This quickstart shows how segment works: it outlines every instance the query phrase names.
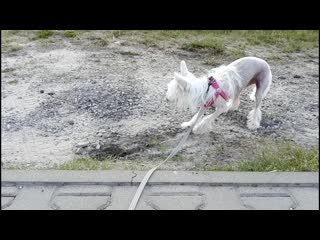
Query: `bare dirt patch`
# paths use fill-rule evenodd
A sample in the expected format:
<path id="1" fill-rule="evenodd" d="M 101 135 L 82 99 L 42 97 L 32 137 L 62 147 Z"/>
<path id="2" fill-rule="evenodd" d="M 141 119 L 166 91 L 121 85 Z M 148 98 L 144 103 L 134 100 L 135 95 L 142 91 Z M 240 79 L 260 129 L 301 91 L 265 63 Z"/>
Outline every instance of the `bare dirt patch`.
<path id="1" fill-rule="evenodd" d="M 92 157 L 101 159 L 111 155 L 122 161 L 142 161 L 148 166 L 166 157 L 175 146 L 184 133 L 179 124 L 192 118 L 192 113 L 175 109 L 172 105 L 165 101 L 166 86 L 179 66 L 180 60 L 186 60 L 189 70 L 199 77 L 212 67 L 205 64 L 206 55 L 179 49 L 174 47 L 151 47 L 132 41 L 132 38 L 115 38 L 105 46 L 88 43 L 88 39 L 64 39 L 44 45 L 38 40 L 25 44 L 23 48 L 13 52 L 2 52 L 1 57 L 1 132 L 2 163 L 4 167 L 23 166 L 34 168 L 51 167 L 82 157 Z M 251 131 L 246 128 L 246 117 L 254 104 L 249 99 L 249 89 L 242 94 L 239 110 L 222 115 L 217 121 L 215 131 L 202 135 L 191 135 L 180 154 L 180 161 L 166 164 L 163 169 L 178 169 L 185 170 L 194 168 L 197 163 L 214 162 L 231 162 L 252 157 L 259 141 L 265 139 L 290 140 L 303 147 L 319 145 L 319 68 L 318 49 L 314 49 L 308 54 L 293 53 L 276 61 L 269 61 L 273 74 L 273 85 L 262 106 L 262 127 L 256 131 Z M 270 57 L 270 49 L 259 47 L 249 49 L 245 54 L 265 58 Z"/>

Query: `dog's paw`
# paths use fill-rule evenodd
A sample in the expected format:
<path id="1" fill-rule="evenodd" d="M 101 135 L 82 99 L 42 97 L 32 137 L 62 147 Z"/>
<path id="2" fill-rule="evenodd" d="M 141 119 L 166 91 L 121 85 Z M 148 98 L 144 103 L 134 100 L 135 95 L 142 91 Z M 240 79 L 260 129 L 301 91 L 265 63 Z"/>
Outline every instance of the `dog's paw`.
<path id="1" fill-rule="evenodd" d="M 258 107 L 258 109 L 253 110 L 249 112 L 247 119 L 248 119 L 247 121 L 247 125 L 248 129 L 253 130 L 254 130 L 260 127 L 261 115 L 261 111 Z"/>
<path id="2" fill-rule="evenodd" d="M 189 125 L 190 127 L 189 122 L 184 122 L 181 124 L 181 128 L 184 129 L 189 127 Z"/>
<path id="3" fill-rule="evenodd" d="M 249 119 L 247 122 L 247 128 L 250 130 L 255 130 L 259 128 L 260 127 L 260 123 L 257 121 L 253 119 Z"/>

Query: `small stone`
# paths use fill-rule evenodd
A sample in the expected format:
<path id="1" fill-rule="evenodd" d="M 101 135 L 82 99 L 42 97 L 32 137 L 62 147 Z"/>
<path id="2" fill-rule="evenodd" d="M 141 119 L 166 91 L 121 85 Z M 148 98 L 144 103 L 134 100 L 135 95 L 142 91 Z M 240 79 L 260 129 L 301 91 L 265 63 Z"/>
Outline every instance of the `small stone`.
<path id="1" fill-rule="evenodd" d="M 40 90 L 40 93 L 44 93 L 44 90 Z"/>
<path id="2" fill-rule="evenodd" d="M 277 135 L 276 133 L 272 133 L 271 136 L 272 137 L 274 138 L 278 136 Z"/>
<path id="3" fill-rule="evenodd" d="M 287 79 L 283 76 L 280 76 L 279 79 Z"/>
<path id="4" fill-rule="evenodd" d="M 74 121 L 72 120 L 68 120 L 68 124 L 73 125 L 74 125 Z"/>
<path id="5" fill-rule="evenodd" d="M 56 93 L 50 92 L 47 94 L 51 96 L 55 94 Z"/>
<path id="6" fill-rule="evenodd" d="M 83 143 L 79 143 L 78 142 L 77 147 L 85 147 L 89 145 L 89 142 L 81 142 Z"/>
<path id="7" fill-rule="evenodd" d="M 11 84 L 17 84 L 18 82 L 18 80 L 17 80 L 13 79 L 15 80 L 10 80 L 6 83 Z"/>
<path id="8" fill-rule="evenodd" d="M 294 78 L 301 78 L 301 76 L 299 75 L 294 75 Z"/>
<path id="9" fill-rule="evenodd" d="M 81 149 L 82 148 L 77 148 L 75 152 L 76 154 L 80 153 Z"/>

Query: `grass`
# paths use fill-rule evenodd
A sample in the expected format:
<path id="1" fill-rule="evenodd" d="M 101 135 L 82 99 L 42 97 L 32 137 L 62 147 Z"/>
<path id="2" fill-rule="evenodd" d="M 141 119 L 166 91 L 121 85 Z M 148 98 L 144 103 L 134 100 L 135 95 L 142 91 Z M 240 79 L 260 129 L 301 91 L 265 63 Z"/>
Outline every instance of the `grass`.
<path id="1" fill-rule="evenodd" d="M 150 138 L 146 140 L 145 146 L 149 148 L 153 147 L 158 145 L 158 141 L 157 140 L 153 138 Z"/>
<path id="2" fill-rule="evenodd" d="M 77 32 L 73 30 L 65 30 L 63 34 L 65 37 L 70 38 L 75 38 L 77 36 Z"/>
<path id="3" fill-rule="evenodd" d="M 225 52 L 225 48 L 224 43 L 222 39 L 216 38 L 205 37 L 205 38 L 197 40 L 182 44 L 181 48 L 186 50 L 195 51 L 202 49 L 204 49 L 209 50 L 212 54 L 217 55 L 221 55 Z"/>
<path id="4" fill-rule="evenodd" d="M 256 153 L 252 160 L 242 160 L 238 162 L 227 165 L 211 165 L 197 164 L 196 169 L 198 170 L 211 171 L 237 171 L 260 172 L 278 171 L 293 172 L 312 172 L 319 171 L 319 147 L 303 148 L 298 146 L 287 141 L 283 141 L 271 142 L 271 140 L 265 140 L 258 143 L 258 145 Z M 54 167 L 54 169 L 61 170 L 110 170 L 114 169 L 121 170 L 148 170 L 150 169 L 165 159 L 168 155 L 155 157 L 149 162 L 138 160 L 120 160 L 115 157 L 108 157 L 102 160 L 90 159 L 79 159 Z M 186 160 L 182 155 L 178 154 L 170 161 L 179 163 Z M 147 144 L 151 147 L 158 147 L 157 142 L 152 139 L 150 139 Z M 223 148 L 215 150 L 217 154 L 221 154 L 225 152 Z"/>
<path id="5" fill-rule="evenodd" d="M 59 170 L 109 170 L 114 169 L 114 165 L 115 165 L 112 159 L 107 159 L 102 161 L 93 159 L 76 159 L 76 160 L 68 162 L 64 164 L 58 166 L 54 166 L 54 169 Z"/>
<path id="6" fill-rule="evenodd" d="M 286 143 L 287 144 L 281 144 L 274 149 L 266 146 L 264 149 L 259 151 L 254 160 L 246 161 L 241 161 L 237 163 L 231 165 L 225 166 L 216 165 L 207 167 L 206 170 L 209 171 L 250 171 L 255 172 L 282 171 L 298 172 L 311 171 L 319 171 L 319 149 L 315 147 L 308 149 L 306 149 Z"/>
<path id="7" fill-rule="evenodd" d="M 267 51 L 265 58 L 267 59 L 269 54 L 272 55 L 278 54 L 278 57 L 271 57 L 271 60 L 276 62 L 285 59 L 285 54 L 302 53 L 308 54 L 308 50 L 312 50 L 319 47 L 319 30 L 156 30 L 149 31 L 124 30 L 120 31 L 112 31 L 112 35 L 108 31 L 104 37 L 110 41 L 115 40 L 112 38 L 120 39 L 129 44 L 141 43 L 149 47 L 164 49 L 173 47 L 184 50 L 204 54 L 204 64 L 216 66 L 222 64 L 226 61 L 233 61 L 244 56 L 248 56 L 252 49 L 259 47 Z"/>
<path id="8" fill-rule="evenodd" d="M 44 39 L 48 38 L 54 34 L 54 31 L 50 30 L 39 30 L 37 33 L 36 37 L 39 38 L 46 38 Z"/>
<path id="9" fill-rule="evenodd" d="M 150 162 L 144 162 L 140 160 L 121 160 L 110 156 L 103 159 L 84 158 L 80 159 L 76 159 L 72 161 L 65 163 L 61 165 L 56 165 L 51 168 L 51 169 L 58 170 L 148 170 L 161 162 L 157 160 Z"/>
<path id="10" fill-rule="evenodd" d="M 165 48 L 174 47 L 195 52 L 208 53 L 207 58 L 212 58 L 210 61 L 214 62 L 213 57 L 224 58 L 230 60 L 238 58 L 246 55 L 246 51 L 254 47 L 258 46 L 284 53 L 294 53 L 303 52 L 319 47 L 319 30 L 114 30 L 96 31 L 62 30 L 58 31 L 48 30 L 29 31 L 17 30 L 2 30 L 2 38 L 1 40 L 2 46 L 11 42 L 11 40 L 16 40 L 11 36 L 23 36 L 30 35 L 31 40 L 42 39 L 46 39 L 54 35 L 66 37 L 92 41 L 99 46 L 104 47 L 110 43 L 121 40 L 121 45 L 141 43 L 149 47 Z M 8 51 L 14 51 L 16 48 L 8 48 Z M 58 41 L 63 38 L 54 38 L 54 41 Z"/>
<path id="11" fill-rule="evenodd" d="M 167 30 L 145 31 L 129 31 L 119 31 L 117 37 L 128 36 L 134 38 L 141 38 L 140 42 L 150 46 L 159 46 L 164 42 L 178 46 L 180 48 L 192 51 L 207 50 L 215 54 L 221 55 L 224 54 L 228 55 L 228 50 L 227 45 L 237 47 L 241 44 L 241 51 L 253 46 L 277 47 L 283 52 L 299 52 L 307 49 L 319 47 L 319 30 L 185 30 Z"/>

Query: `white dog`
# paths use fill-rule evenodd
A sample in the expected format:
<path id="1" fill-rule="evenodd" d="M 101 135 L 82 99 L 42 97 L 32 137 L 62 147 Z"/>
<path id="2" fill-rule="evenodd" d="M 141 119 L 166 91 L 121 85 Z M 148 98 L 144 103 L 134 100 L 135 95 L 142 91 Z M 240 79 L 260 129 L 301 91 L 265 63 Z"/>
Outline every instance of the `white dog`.
<path id="1" fill-rule="evenodd" d="M 268 63 L 261 59 L 254 57 L 245 57 L 235 61 L 228 65 L 223 65 L 217 68 L 210 70 L 207 77 L 202 77 L 198 78 L 188 71 L 186 64 L 182 61 L 180 67 L 180 73 L 175 73 L 174 78 L 168 85 L 167 95 L 166 96 L 169 101 L 174 101 L 178 107 L 185 108 L 189 107 L 192 111 L 196 111 L 199 107 L 203 106 L 207 108 L 211 106 L 215 107 L 216 111 L 212 114 L 200 119 L 193 129 L 193 133 L 202 133 L 213 128 L 214 121 L 219 115 L 228 111 L 237 109 L 240 102 L 239 97 L 242 90 L 250 85 L 255 84 L 254 90 L 250 96 L 251 100 L 255 101 L 255 107 L 248 115 L 247 127 L 252 130 L 260 127 L 261 116 L 261 112 L 260 108 L 262 99 L 265 97 L 270 88 L 272 81 L 272 74 Z M 181 123 L 181 127 L 184 128 L 191 126 L 197 119 L 197 114 L 188 122 Z"/>

